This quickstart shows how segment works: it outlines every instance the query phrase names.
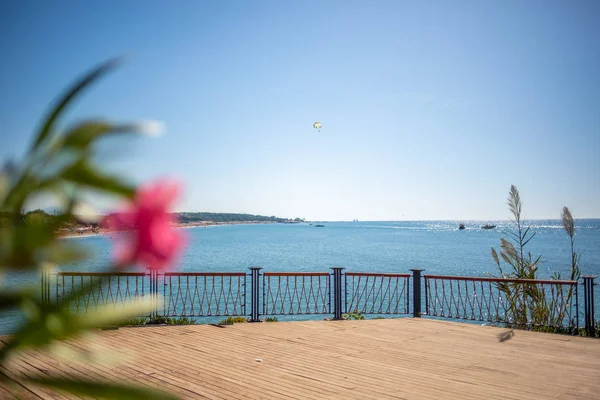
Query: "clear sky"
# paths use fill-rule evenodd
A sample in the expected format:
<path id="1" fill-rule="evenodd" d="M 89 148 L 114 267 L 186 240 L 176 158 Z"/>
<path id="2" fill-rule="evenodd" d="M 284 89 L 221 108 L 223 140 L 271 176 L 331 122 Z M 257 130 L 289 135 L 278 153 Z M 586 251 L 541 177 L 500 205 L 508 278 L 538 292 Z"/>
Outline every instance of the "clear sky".
<path id="1" fill-rule="evenodd" d="M 107 144 L 104 153 L 114 169 L 121 170 L 137 183 L 171 175 L 185 182 L 185 196 L 179 204 L 180 211 L 240 212 L 322 220 L 504 219 L 509 216 L 505 201 L 511 183 L 520 189 L 527 218 L 559 218 L 561 208 L 567 204 L 576 218 L 600 217 L 600 6 L 598 1 L 308 1 L 130 1 L 0 1 L 0 161 L 21 157 L 44 111 L 66 85 L 92 66 L 115 55 L 131 54 L 126 65 L 100 82 L 69 113 L 68 123 L 87 117 L 105 117 L 120 121 L 156 118 L 166 123 L 165 136 Z M 321 133 L 311 127 L 315 120 L 323 122 Z"/>

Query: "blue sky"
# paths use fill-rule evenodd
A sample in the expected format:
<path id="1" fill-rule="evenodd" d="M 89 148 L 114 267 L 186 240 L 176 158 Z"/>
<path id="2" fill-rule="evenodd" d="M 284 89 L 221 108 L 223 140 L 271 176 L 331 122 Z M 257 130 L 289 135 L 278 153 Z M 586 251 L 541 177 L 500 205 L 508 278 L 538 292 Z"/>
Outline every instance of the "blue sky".
<path id="1" fill-rule="evenodd" d="M 166 124 L 166 135 L 155 139 L 145 138 L 105 144 L 103 155 L 112 169 L 121 171 L 138 183 L 169 175 L 185 182 L 185 193 L 178 210 L 251 213 L 323 220 L 507 219 L 505 200 L 511 183 L 520 188 L 527 218 L 558 218 L 562 207 L 567 204 L 576 218 L 600 217 L 600 7 L 599 1 L 455 2 L 362 1 L 160 2 L 154 1 L 54 2 L 0 2 L 0 48 L 3 60 L 0 70 L 0 161 L 21 157 L 44 111 L 69 82 L 94 65 L 115 55 L 130 54 L 126 65 L 100 82 L 69 112 L 65 125 L 92 116 L 122 121 L 157 118 Z M 323 122 L 321 133 L 311 128 L 315 120 Z"/>

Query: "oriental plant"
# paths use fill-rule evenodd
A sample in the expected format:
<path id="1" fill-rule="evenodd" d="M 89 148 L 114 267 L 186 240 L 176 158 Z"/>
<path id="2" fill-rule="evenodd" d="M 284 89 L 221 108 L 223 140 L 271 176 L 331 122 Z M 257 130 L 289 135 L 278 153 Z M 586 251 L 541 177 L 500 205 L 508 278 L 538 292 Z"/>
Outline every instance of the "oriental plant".
<path id="1" fill-rule="evenodd" d="M 151 133 L 156 124 L 115 123 L 104 120 L 87 120 L 62 130 L 63 115 L 85 89 L 118 64 L 118 60 L 113 60 L 99 66 L 79 80 L 62 96 L 43 121 L 25 157 L 19 162 L 7 164 L 0 172 L 0 272 L 7 271 L 22 273 L 47 270 L 66 263 L 76 263 L 86 257 L 85 248 L 77 241 L 58 239 L 59 230 L 72 222 L 77 209 L 81 209 L 80 192 L 85 191 L 116 197 L 130 205 L 110 217 L 108 225 L 123 232 L 116 236 L 114 262 L 104 268 L 107 273 L 137 266 L 156 270 L 165 268 L 171 264 L 182 248 L 183 240 L 181 233 L 173 228 L 170 209 L 179 191 L 179 184 L 172 181 L 164 181 L 143 185 L 138 189 L 121 175 L 110 175 L 104 169 L 97 150 L 98 144 L 105 138 L 128 134 Z M 70 379 L 56 375 L 26 376 L 11 372 L 10 359 L 26 350 L 51 349 L 60 344 L 61 339 L 75 337 L 98 327 L 121 324 L 150 309 L 150 302 L 142 299 L 134 304 L 128 303 L 118 309 L 100 305 L 83 316 L 70 312 L 69 303 L 97 289 L 89 285 L 83 285 L 60 301 L 39 295 L 39 286 L 33 289 L 17 287 L 0 292 L 0 311 L 21 310 L 24 319 L 13 335 L 6 337 L 0 351 L 0 385 L 18 388 L 20 384 L 44 385 L 54 389 L 97 398 L 133 399 L 144 398 L 173 398 L 167 394 L 125 383 L 101 382 L 96 380 Z M 48 219 L 38 212 L 24 214 L 25 207 L 34 199 L 49 195 L 58 200 L 60 212 Z"/>

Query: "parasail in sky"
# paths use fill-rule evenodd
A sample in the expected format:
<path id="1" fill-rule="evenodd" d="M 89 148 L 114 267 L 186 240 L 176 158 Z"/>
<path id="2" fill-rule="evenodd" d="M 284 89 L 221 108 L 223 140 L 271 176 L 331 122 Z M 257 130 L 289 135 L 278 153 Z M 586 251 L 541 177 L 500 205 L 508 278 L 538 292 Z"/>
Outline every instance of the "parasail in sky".
<path id="1" fill-rule="evenodd" d="M 322 124 L 321 123 L 317 121 L 317 123 L 316 121 L 313 125 L 313 128 L 318 129 L 319 133 L 321 128 L 322 128 Z"/>

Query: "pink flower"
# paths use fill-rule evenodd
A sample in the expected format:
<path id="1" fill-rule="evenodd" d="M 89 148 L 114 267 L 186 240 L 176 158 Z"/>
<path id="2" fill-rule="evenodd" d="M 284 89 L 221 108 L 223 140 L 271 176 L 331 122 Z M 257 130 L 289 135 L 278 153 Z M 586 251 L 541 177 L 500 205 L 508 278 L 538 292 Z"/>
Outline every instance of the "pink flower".
<path id="1" fill-rule="evenodd" d="M 123 211 L 109 215 L 105 220 L 105 224 L 109 229 L 123 232 L 116 236 L 114 255 L 117 263 L 122 266 L 133 264 L 141 264 L 152 270 L 163 270 L 174 262 L 184 246 L 185 241 L 183 233 L 175 228 L 173 216 L 168 212 L 180 192 L 180 186 L 176 181 L 164 180 L 139 188 L 134 197 L 134 202 Z"/>

